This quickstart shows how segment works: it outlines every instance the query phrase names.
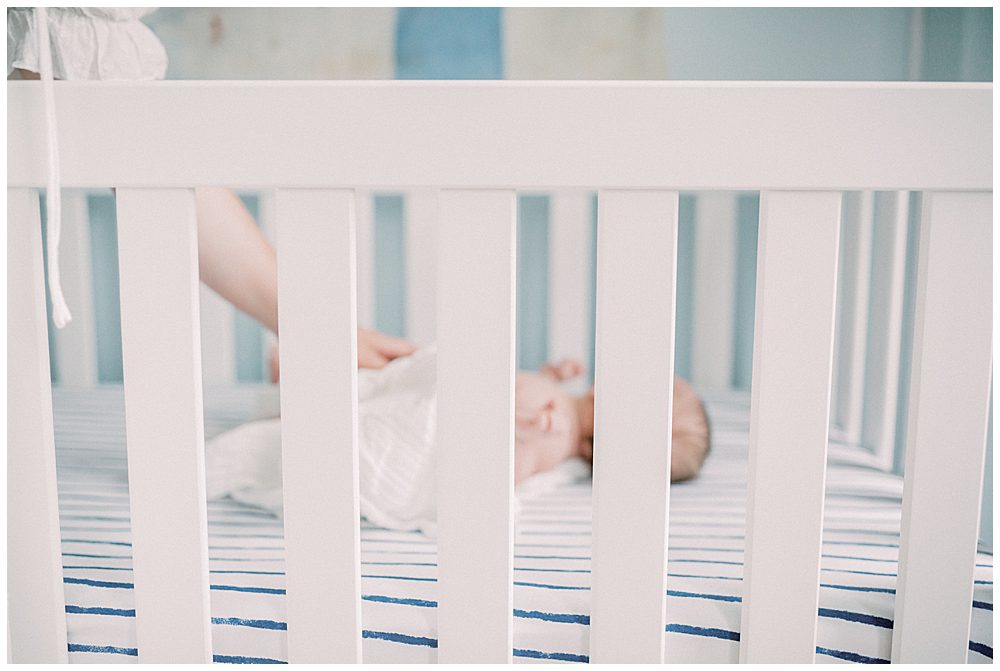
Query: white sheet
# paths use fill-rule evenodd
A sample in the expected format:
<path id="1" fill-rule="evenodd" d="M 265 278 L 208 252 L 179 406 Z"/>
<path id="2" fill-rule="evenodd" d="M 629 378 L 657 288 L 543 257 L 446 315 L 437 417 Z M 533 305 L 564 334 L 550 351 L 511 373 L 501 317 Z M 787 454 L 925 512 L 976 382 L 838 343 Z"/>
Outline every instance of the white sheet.
<path id="1" fill-rule="evenodd" d="M 60 499 L 71 662 L 136 662 L 121 389 L 87 391 L 55 390 Z M 666 644 L 668 662 L 735 662 L 738 657 L 748 403 L 746 395 L 732 394 L 709 400 L 715 445 L 701 477 L 672 489 Z M 821 578 L 817 661 L 884 661 L 889 657 L 899 524 L 899 479 L 841 463 L 830 468 Z M 517 527 L 515 554 L 515 661 L 587 661 L 590 534 L 590 482 L 585 478 L 524 502 Z M 281 524 L 278 519 L 230 501 L 209 504 L 209 536 L 214 650 L 218 661 L 286 661 Z M 435 542 L 421 535 L 362 526 L 363 654 L 367 662 L 435 662 Z M 969 662 L 990 662 L 992 655 L 992 556 L 980 555 L 976 564 Z M 222 394 L 206 391 L 208 435 L 251 417 L 258 402 L 257 390 L 244 388 Z"/>

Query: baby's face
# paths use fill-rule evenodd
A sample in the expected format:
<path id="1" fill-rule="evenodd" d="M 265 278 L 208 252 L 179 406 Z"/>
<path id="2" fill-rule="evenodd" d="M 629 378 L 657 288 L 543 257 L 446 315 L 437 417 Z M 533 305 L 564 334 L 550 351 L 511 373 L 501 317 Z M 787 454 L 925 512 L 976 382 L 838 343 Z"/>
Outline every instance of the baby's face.
<path id="1" fill-rule="evenodd" d="M 519 373 L 516 378 L 515 393 L 515 482 L 519 482 L 528 476 L 551 469 L 563 461 L 577 454 L 580 442 L 580 426 L 576 402 L 552 378 L 536 373 Z"/>

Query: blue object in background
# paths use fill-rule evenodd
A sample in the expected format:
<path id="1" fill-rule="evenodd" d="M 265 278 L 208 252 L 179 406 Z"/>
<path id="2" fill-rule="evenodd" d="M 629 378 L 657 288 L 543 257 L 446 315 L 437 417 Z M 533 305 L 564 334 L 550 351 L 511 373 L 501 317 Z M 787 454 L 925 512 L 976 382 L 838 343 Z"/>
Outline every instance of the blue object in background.
<path id="1" fill-rule="evenodd" d="M 396 79 L 503 79 L 503 60 L 501 36 L 501 8 L 400 8 L 397 15 L 396 38 Z"/>
<path id="2" fill-rule="evenodd" d="M 379 194 L 374 197 L 373 213 L 374 221 L 374 253 L 375 257 L 374 284 L 375 328 L 389 335 L 400 337 L 406 337 L 406 262 L 403 197 L 399 195 Z"/>
<path id="3" fill-rule="evenodd" d="M 524 370 L 538 370 L 548 359 L 549 269 L 549 197 L 544 195 L 521 195 L 518 200 L 516 299 L 517 303 L 516 329 L 517 351 L 516 359 L 518 368 Z"/>

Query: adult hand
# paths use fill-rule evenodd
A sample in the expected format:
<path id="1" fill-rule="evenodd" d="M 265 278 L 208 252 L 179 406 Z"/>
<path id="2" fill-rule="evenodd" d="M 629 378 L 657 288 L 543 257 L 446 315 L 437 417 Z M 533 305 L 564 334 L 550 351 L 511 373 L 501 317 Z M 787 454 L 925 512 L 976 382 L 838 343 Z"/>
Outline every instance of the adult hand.
<path id="1" fill-rule="evenodd" d="M 390 336 L 374 330 L 359 328 L 357 339 L 358 362 L 359 368 L 381 368 L 393 359 L 411 354 L 417 349 L 413 345 L 402 339 Z"/>
<path id="2" fill-rule="evenodd" d="M 369 329 L 359 328 L 357 340 L 358 364 L 359 368 L 381 368 L 393 359 L 411 354 L 417 349 L 413 345 L 404 340 Z M 271 381 L 276 384 L 280 375 L 280 368 L 278 350 L 275 346 L 270 353 L 270 367 Z"/>

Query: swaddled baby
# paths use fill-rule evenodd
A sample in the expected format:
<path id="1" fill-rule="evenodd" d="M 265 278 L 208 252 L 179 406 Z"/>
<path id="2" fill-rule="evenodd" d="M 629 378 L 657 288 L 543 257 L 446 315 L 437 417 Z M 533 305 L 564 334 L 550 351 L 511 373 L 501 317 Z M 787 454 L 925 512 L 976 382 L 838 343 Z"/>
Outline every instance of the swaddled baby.
<path id="1" fill-rule="evenodd" d="M 380 370 L 360 369 L 358 377 L 359 486 L 361 515 L 378 526 L 401 530 L 419 530 L 434 535 L 436 512 L 434 449 L 436 430 L 436 349 L 432 346 L 394 360 Z M 566 360 L 535 373 L 518 372 L 515 383 L 515 482 L 519 490 L 549 486 L 586 473 L 592 454 L 593 420 L 593 390 L 575 399 L 560 384 L 583 373 L 583 365 Z M 205 443 L 208 498 L 228 497 L 282 514 L 280 419 L 250 422 Z M 697 472 L 708 449 L 708 425 L 700 402 L 686 382 L 675 380 L 672 480 L 687 479 Z"/>

